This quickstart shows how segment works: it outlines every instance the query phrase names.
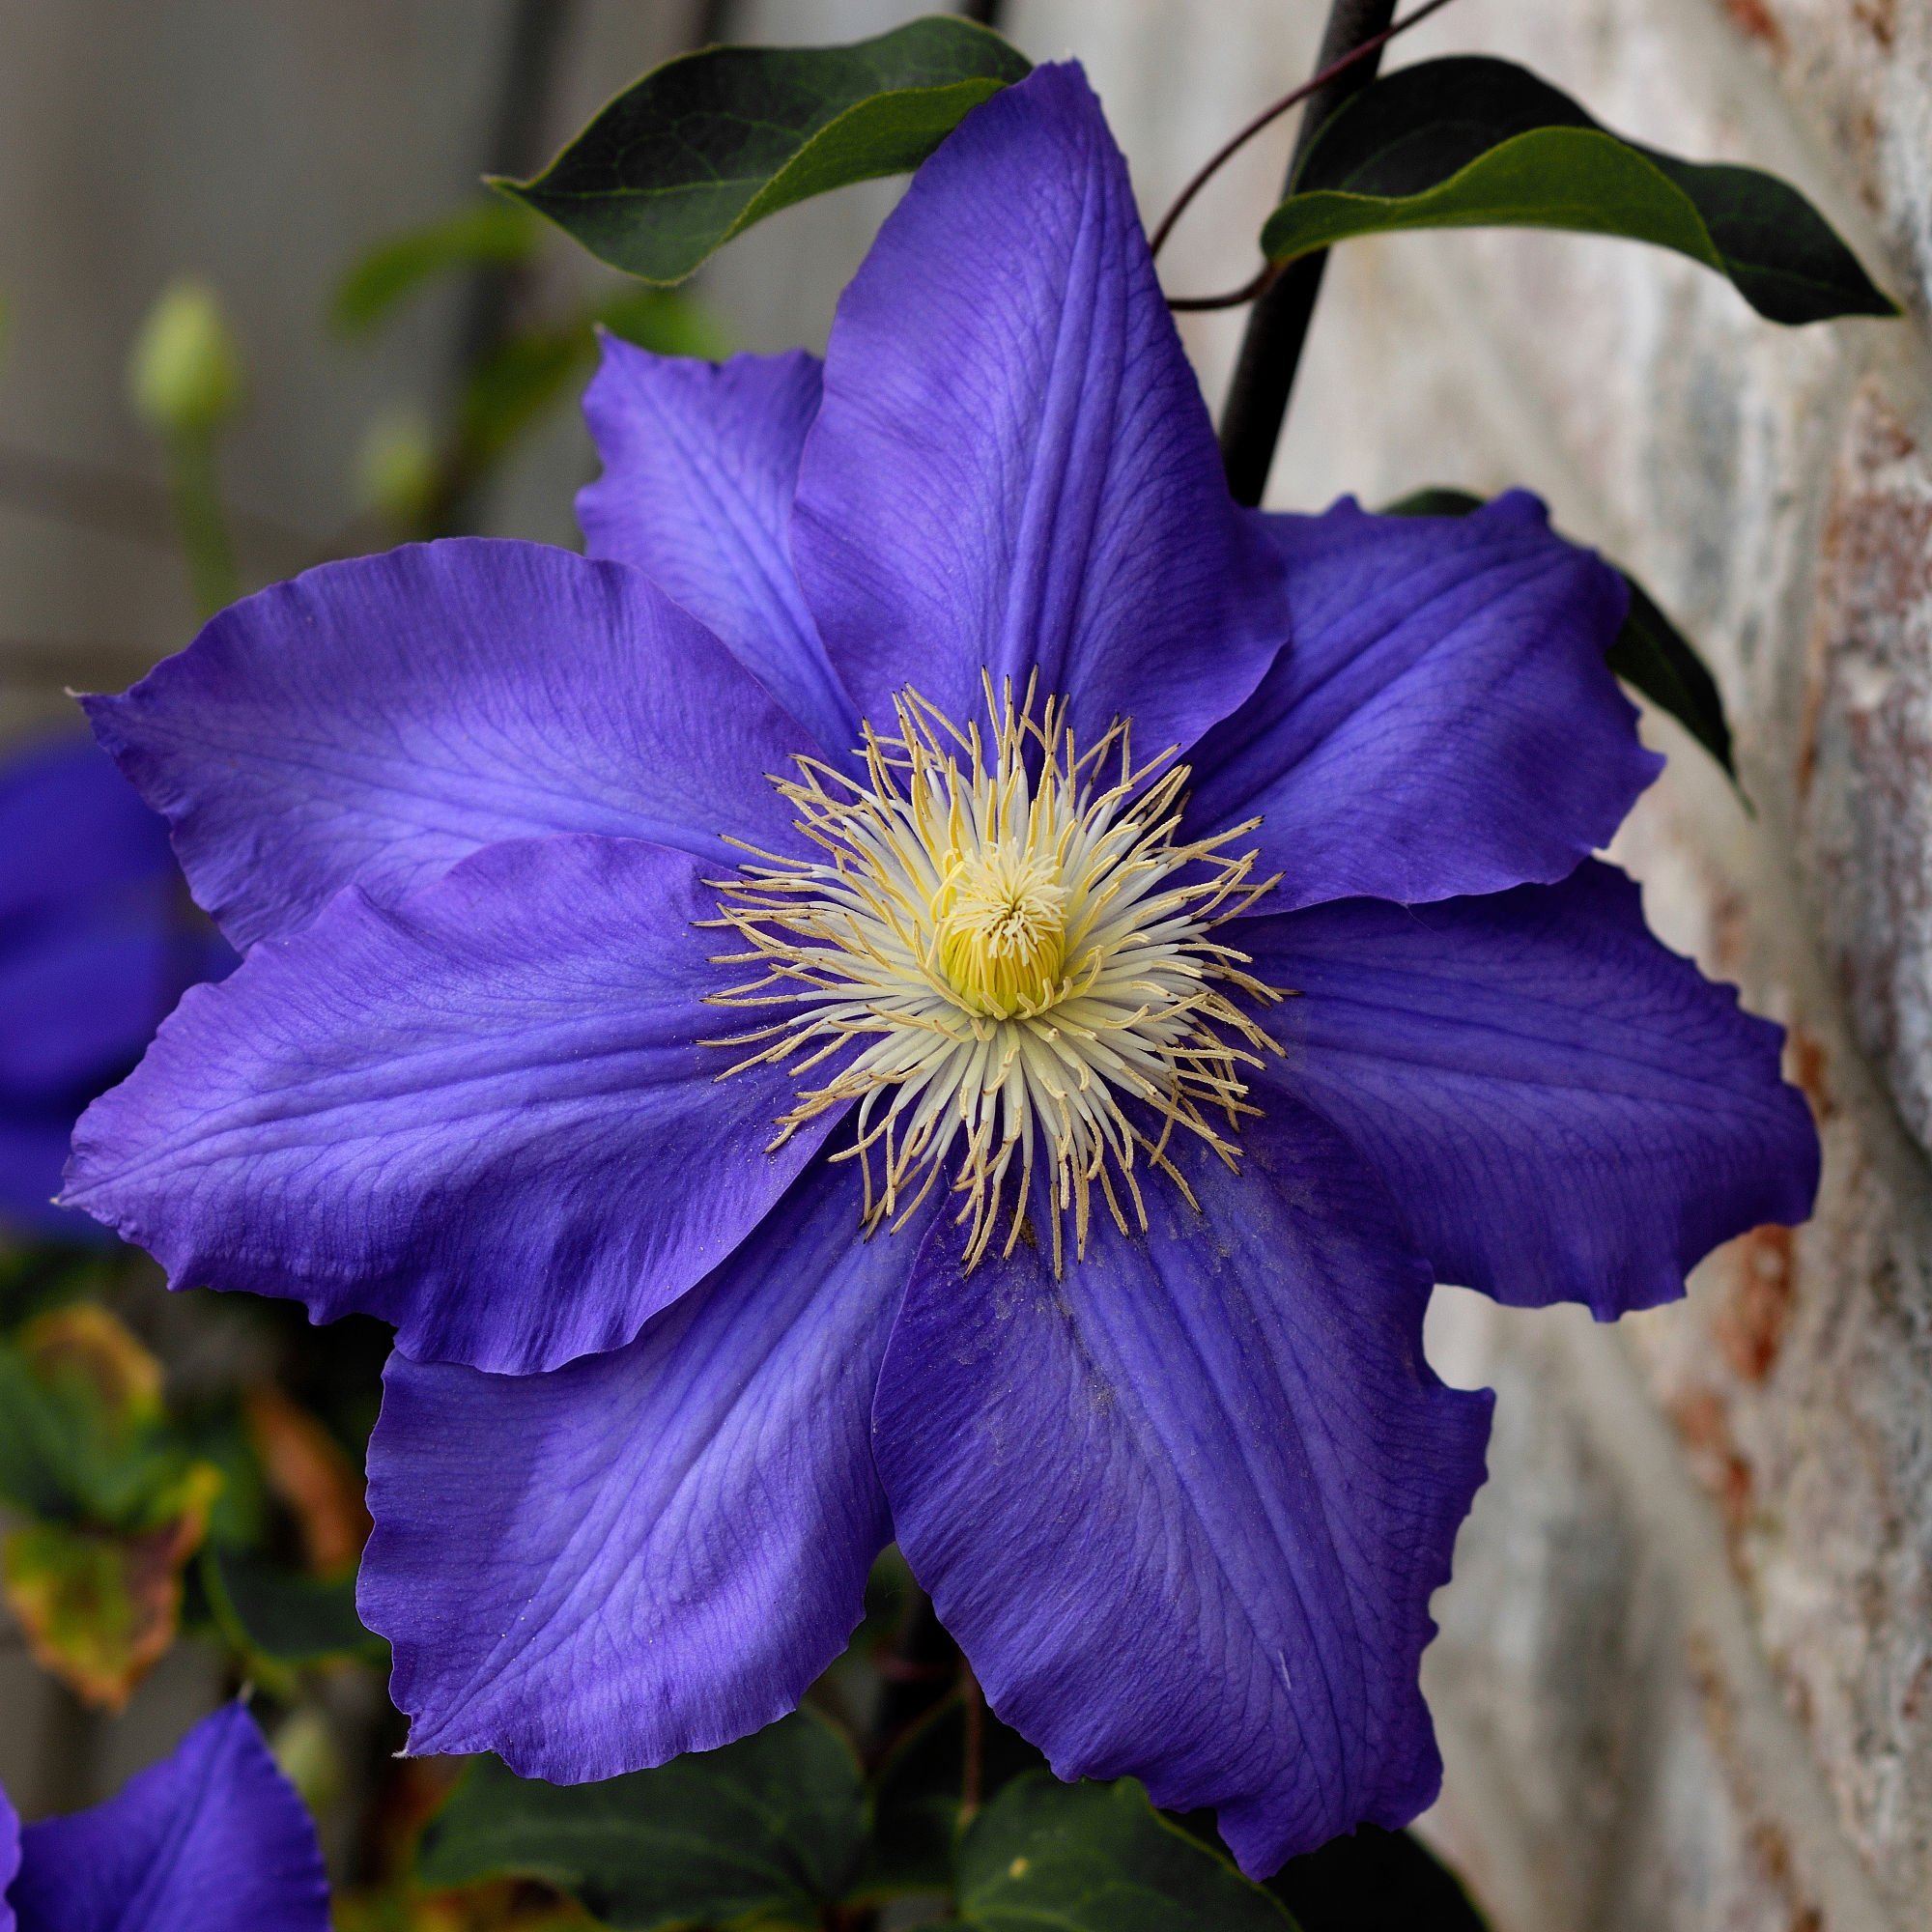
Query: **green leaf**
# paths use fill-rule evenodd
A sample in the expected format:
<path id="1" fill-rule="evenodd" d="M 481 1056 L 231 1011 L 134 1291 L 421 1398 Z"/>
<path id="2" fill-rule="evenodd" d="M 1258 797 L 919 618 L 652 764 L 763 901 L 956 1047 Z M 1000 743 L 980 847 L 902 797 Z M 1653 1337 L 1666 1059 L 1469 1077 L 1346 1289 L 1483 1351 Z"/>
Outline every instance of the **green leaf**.
<path id="1" fill-rule="evenodd" d="M 1271 260 L 1285 262 L 1353 237 L 1410 229 L 1484 226 L 1536 227 L 1619 236 L 1671 248 L 1727 276 L 1760 315 L 1794 326 L 1843 315 L 1892 316 L 1898 313 L 1822 215 L 1794 187 L 1772 176 L 1738 165 L 1690 163 L 1625 140 L 1599 126 L 1578 103 L 1510 62 L 1462 55 L 1412 66 L 1371 84 L 1325 124 L 1298 170 L 1292 191 L 1264 225 L 1262 246 Z"/>
<path id="2" fill-rule="evenodd" d="M 386 237 L 355 262 L 336 286 L 330 314 L 337 330 L 352 335 L 368 332 L 389 317 L 395 309 L 441 273 L 484 266 L 510 266 L 531 258 L 544 232 L 523 210 L 498 198 L 469 204 L 449 216 Z"/>
<path id="3" fill-rule="evenodd" d="M 574 393 L 596 355 L 596 325 L 659 354 L 712 356 L 724 353 L 721 332 L 706 311 L 670 290 L 625 290 L 560 326 L 528 328 L 505 339 L 471 371 L 460 404 L 460 431 L 468 460 L 480 469 L 494 465 L 556 404 Z"/>
<path id="4" fill-rule="evenodd" d="M 1462 517 L 1472 513 L 1483 506 L 1487 499 L 1481 496 L 1448 486 L 1424 486 L 1381 507 L 1378 514 L 1399 517 Z"/>
<path id="5" fill-rule="evenodd" d="M 386 1653 L 383 1640 L 364 1628 L 355 1611 L 354 1577 L 326 1581 L 292 1572 L 244 1553 L 211 1546 L 203 1557 L 203 1580 L 217 1622 L 227 1638 L 247 1656 L 283 1671 L 346 1657 L 380 1662 Z"/>
<path id="6" fill-rule="evenodd" d="M 1731 735 L 1717 682 L 1696 652 L 1634 578 L 1623 573 L 1632 597 L 1625 622 L 1605 660 L 1614 673 L 1685 725 L 1737 783 Z"/>
<path id="7" fill-rule="evenodd" d="M 0 1344 L 0 1498 L 41 1520 L 84 1522 L 97 1529 L 133 1533 L 162 1527 L 180 1514 L 185 1484 L 198 1492 L 210 1481 L 185 1443 L 170 1427 L 160 1401 L 161 1366 L 111 1314 L 94 1303 L 76 1302 L 47 1311 L 27 1323 L 11 1343 Z"/>
<path id="8" fill-rule="evenodd" d="M 157 1498 L 153 1524 L 132 1535 L 84 1528 L 65 1522 L 30 1522 L 11 1530 L 0 1546 L 0 1593 L 37 1662 L 88 1703 L 117 1711 L 176 1636 L 181 1606 L 183 1570 L 205 1536 L 209 1505 L 220 1477 L 209 1465 L 191 1465 L 174 1485 L 164 1512 Z"/>
<path id="9" fill-rule="evenodd" d="M 499 461 L 512 444 L 574 387 L 577 377 L 588 366 L 594 352 L 594 339 L 588 327 L 575 326 L 562 328 L 524 331 L 501 342 L 470 371 L 459 405 L 459 431 L 468 461 L 480 471 Z"/>
<path id="10" fill-rule="evenodd" d="M 965 1924 L 987 1932 L 1282 1932 L 1293 1922 L 1280 1904 L 1225 1861 L 1153 1811 L 1137 1780 L 1062 1785 L 1047 1773 L 1033 1773 L 1009 1785 L 974 1822 L 961 1847 L 958 1863 L 958 1904 Z"/>
<path id="11" fill-rule="evenodd" d="M 706 306 L 682 292 L 653 287 L 623 287 L 597 304 L 592 313 L 594 322 L 618 337 L 656 354 L 718 360 L 730 354 L 730 344 L 719 321 Z"/>
<path id="12" fill-rule="evenodd" d="M 808 1927 L 819 1924 L 820 1908 L 844 1894 L 864 1857 L 866 1817 L 858 1765 L 848 1746 L 825 1721 L 804 1710 L 760 1732 L 716 1751 L 687 1754 L 657 1769 L 592 1784 L 563 1787 L 516 1777 L 493 1758 L 478 1758 L 424 1833 L 416 1873 L 423 1885 L 445 1888 L 501 1876 L 536 1879 L 567 1892 L 616 1932 L 753 1918 Z"/>
<path id="13" fill-rule="evenodd" d="M 1730 730 L 1717 682 L 1693 647 L 1631 574 L 1617 566 L 1630 591 L 1630 603 L 1624 623 L 1605 659 L 1612 672 L 1682 724 L 1737 784 Z M 1398 516 L 1463 516 L 1482 506 L 1485 498 L 1457 489 L 1432 486 L 1417 490 L 1384 506 L 1380 514 Z"/>
<path id="14" fill-rule="evenodd" d="M 612 100 L 540 176 L 530 182 L 492 184 L 554 221 L 593 254 L 630 273 L 662 285 L 679 282 L 726 241 L 760 219 L 804 199 L 860 181 L 916 168 L 972 107 L 1030 71 L 1030 63 L 996 34 L 963 18 L 932 15 L 850 46 L 714 47 L 677 58 L 646 74 Z"/>

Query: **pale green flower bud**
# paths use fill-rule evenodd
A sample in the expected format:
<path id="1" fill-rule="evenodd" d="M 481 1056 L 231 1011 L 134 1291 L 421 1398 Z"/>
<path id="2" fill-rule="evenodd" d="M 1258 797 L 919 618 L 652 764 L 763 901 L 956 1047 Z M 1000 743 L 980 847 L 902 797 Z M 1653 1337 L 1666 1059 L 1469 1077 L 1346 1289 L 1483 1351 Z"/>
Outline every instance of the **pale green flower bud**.
<path id="1" fill-rule="evenodd" d="M 235 412 L 242 399 L 242 372 L 240 355 L 212 288 L 196 279 L 182 278 L 168 284 L 152 307 L 137 335 L 128 365 L 128 395 L 133 410 L 146 426 L 164 437 L 199 437 L 211 434 Z"/>

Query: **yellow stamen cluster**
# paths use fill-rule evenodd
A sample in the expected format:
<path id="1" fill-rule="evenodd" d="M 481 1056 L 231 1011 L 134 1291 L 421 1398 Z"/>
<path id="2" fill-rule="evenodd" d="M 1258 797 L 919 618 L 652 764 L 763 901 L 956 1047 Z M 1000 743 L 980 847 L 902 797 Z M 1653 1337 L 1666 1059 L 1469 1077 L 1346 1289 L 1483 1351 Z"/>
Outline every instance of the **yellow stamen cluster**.
<path id="1" fill-rule="evenodd" d="M 1233 1167 L 1240 1117 L 1254 1113 L 1243 1074 L 1273 1042 L 1220 989 L 1278 997 L 1240 970 L 1248 957 L 1209 936 L 1274 883 L 1250 884 L 1256 855 L 1223 852 L 1258 820 L 1203 840 L 1178 841 L 1187 771 L 1168 752 L 1136 769 L 1124 723 L 1079 752 L 1062 703 L 997 694 L 987 681 L 991 742 L 976 723 L 963 730 L 909 690 L 895 703 L 896 736 L 866 730 L 864 780 L 802 758 L 798 778 L 774 780 L 817 855 L 800 859 L 754 850 L 739 878 L 718 882 L 721 920 L 748 945 L 719 963 L 756 966 L 759 977 L 714 998 L 717 1005 L 793 1009 L 784 1018 L 717 1044 L 757 1049 L 729 1069 L 790 1060 L 802 1087 L 773 1147 L 826 1111 L 857 1102 L 856 1156 L 865 1175 L 865 1223 L 902 1222 L 926 1197 L 954 1147 L 969 1267 L 988 1250 L 1010 1197 L 1004 1252 L 1026 1231 L 1037 1168 L 1049 1174 L 1054 1267 L 1063 1264 L 1062 1219 L 1071 1214 L 1076 1254 L 1084 1251 L 1096 1191 L 1118 1227 L 1147 1226 L 1137 1169 L 1157 1166 L 1193 1199 L 1167 1151 L 1177 1126 L 1197 1135 Z"/>

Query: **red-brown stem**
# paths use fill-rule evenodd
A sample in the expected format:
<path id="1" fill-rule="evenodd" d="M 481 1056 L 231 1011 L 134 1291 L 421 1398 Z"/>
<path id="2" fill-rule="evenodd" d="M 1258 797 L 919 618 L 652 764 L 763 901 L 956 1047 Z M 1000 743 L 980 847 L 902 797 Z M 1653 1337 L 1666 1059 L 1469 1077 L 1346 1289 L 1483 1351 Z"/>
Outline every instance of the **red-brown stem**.
<path id="1" fill-rule="evenodd" d="M 1195 298 L 1167 298 L 1166 306 L 1172 312 L 1192 312 L 1217 310 L 1240 306 L 1253 301 L 1264 295 L 1282 271 L 1285 265 L 1271 262 L 1264 265 L 1251 280 L 1237 289 L 1218 296 Z"/>
<path id="2" fill-rule="evenodd" d="M 1268 127 L 1274 120 L 1363 59 L 1369 58 L 1389 43 L 1446 5 L 1450 0 L 1427 0 L 1417 11 L 1354 48 L 1265 108 L 1226 142 L 1186 184 L 1156 226 L 1150 241 L 1151 252 L 1156 256 L 1183 212 L 1208 181 L 1246 143 Z M 1199 299 L 1186 302 L 1170 302 L 1170 307 L 1200 307 L 1234 303 Z"/>
<path id="3" fill-rule="evenodd" d="M 962 1830 L 969 1825 L 980 1806 L 983 1776 L 984 1710 L 983 1695 L 972 1668 L 962 1657 L 960 1663 L 960 1686 L 964 1722 L 964 1745 L 959 1822 Z"/>

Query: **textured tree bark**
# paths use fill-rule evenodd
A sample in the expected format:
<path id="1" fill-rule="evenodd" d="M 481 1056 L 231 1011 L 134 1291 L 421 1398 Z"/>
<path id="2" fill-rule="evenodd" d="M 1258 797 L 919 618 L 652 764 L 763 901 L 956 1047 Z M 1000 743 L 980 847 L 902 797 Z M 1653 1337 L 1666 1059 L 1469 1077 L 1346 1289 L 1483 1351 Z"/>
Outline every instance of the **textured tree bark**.
<path id="1" fill-rule="evenodd" d="M 1241 504 L 1258 505 L 1264 493 L 1325 266 L 1325 252 L 1306 256 L 1291 266 L 1254 304 L 1221 418 L 1219 439 L 1231 492 Z M 1313 71 L 1318 72 L 1391 25 L 1397 0 L 1334 0 Z M 1379 65 L 1379 50 L 1355 64 L 1309 98 L 1304 107 L 1288 177 L 1290 181 L 1321 126 L 1343 102 L 1369 83 Z"/>

